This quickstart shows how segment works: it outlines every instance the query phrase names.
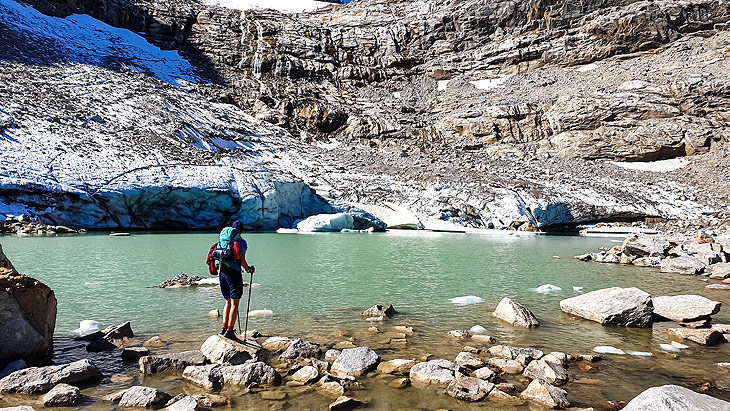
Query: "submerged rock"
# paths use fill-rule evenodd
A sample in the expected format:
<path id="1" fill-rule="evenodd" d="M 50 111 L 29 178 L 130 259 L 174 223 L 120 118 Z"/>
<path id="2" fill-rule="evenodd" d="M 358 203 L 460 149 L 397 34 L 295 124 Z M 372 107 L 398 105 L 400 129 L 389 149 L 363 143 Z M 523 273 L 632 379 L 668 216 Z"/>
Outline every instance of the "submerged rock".
<path id="1" fill-rule="evenodd" d="M 651 298 L 649 294 L 637 288 L 625 288 L 614 287 L 591 292 L 563 300 L 559 303 L 563 312 L 598 322 L 605 325 L 612 325 L 642 327 L 649 327 L 652 322 L 653 308 Z"/>
<path id="2" fill-rule="evenodd" d="M 63 406 L 74 406 L 80 404 L 82 400 L 82 397 L 79 388 L 68 384 L 62 383 L 54 387 L 42 397 L 44 407 Z"/>
<path id="3" fill-rule="evenodd" d="M 334 403 L 329 404 L 329 411 L 348 411 L 359 407 L 365 404 L 365 402 L 357 400 L 347 396 L 339 396 Z"/>
<path id="4" fill-rule="evenodd" d="M 704 394 L 698 393 L 686 388 L 675 385 L 665 385 L 663 386 L 650 388 L 644 391 L 629 402 L 623 409 L 625 411 L 685 411 L 730 410 L 730 402 L 724 401 Z"/>
<path id="5" fill-rule="evenodd" d="M 31 394 L 44 393 L 50 390 L 57 384 L 62 383 L 76 385 L 80 384 L 95 383 L 102 380 L 103 375 L 95 365 L 88 359 L 84 359 L 72 363 L 60 365 L 41 367 L 31 367 L 17 371 L 0 380 L 0 393 L 12 393 Z"/>
<path id="6" fill-rule="evenodd" d="M 679 295 L 675 296 L 663 296 L 651 298 L 654 308 L 654 315 L 661 319 L 665 319 L 677 322 L 691 322 L 708 319 L 719 312 L 721 306 L 721 302 L 711 300 L 707 298 L 697 295 Z"/>
<path id="7" fill-rule="evenodd" d="M 348 376 L 358 377 L 375 367 L 380 360 L 380 356 L 368 347 L 358 347 L 356 348 L 344 349 L 333 363 L 330 371 L 337 376 Z"/>
<path id="8" fill-rule="evenodd" d="M 567 392 L 564 390 L 553 386 L 545 382 L 536 379 L 532 381 L 524 391 L 520 395 L 520 397 L 528 400 L 533 401 L 553 409 L 563 409 L 571 406 L 567 399 Z"/>
<path id="9" fill-rule="evenodd" d="M 507 297 L 504 297 L 498 305 L 492 315 L 514 326 L 533 328 L 539 326 L 539 322 L 532 312 L 530 310 Z"/>
<path id="10" fill-rule="evenodd" d="M 126 390 L 119 403 L 119 407 L 159 407 L 165 405 L 172 397 L 168 394 L 152 387 L 140 386 L 134 386 Z"/>
<path id="11" fill-rule="evenodd" d="M 494 388 L 494 384 L 481 379 L 472 377 L 460 376 L 452 380 L 447 387 L 445 393 L 450 396 L 461 400 L 473 402 L 478 401 L 486 397 Z"/>
<path id="12" fill-rule="evenodd" d="M 178 353 L 141 357 L 139 360 L 140 372 L 145 375 L 172 370 L 181 370 L 188 366 L 195 365 L 202 365 L 206 362 L 206 358 L 200 350 L 191 350 Z"/>

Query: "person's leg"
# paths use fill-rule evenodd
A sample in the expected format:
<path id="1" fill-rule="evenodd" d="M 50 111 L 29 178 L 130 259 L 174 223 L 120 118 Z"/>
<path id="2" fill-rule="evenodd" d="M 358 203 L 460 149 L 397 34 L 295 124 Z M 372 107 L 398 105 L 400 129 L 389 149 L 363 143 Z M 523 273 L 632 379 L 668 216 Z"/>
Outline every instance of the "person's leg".
<path id="1" fill-rule="evenodd" d="M 224 307 L 223 316 L 223 322 L 224 320 L 223 327 L 223 331 L 227 330 L 229 324 L 231 324 L 228 320 L 229 314 L 231 310 L 231 304 L 232 306 L 231 300 L 230 298 L 226 298 L 226 302 Z"/>
<path id="2" fill-rule="evenodd" d="M 223 272 L 219 276 L 219 283 L 221 291 L 223 297 L 226 301 L 224 308 L 223 315 L 223 326 L 221 332 L 222 336 L 227 331 L 228 327 L 231 323 L 227 321 L 231 307 L 230 289 L 230 285 L 227 277 Z"/>
<path id="3" fill-rule="evenodd" d="M 227 324 L 229 325 L 229 329 L 234 328 L 234 325 L 237 318 L 240 299 L 236 298 L 232 298 L 229 300 L 231 304 L 231 306 L 229 314 L 224 318 L 228 318 Z"/>

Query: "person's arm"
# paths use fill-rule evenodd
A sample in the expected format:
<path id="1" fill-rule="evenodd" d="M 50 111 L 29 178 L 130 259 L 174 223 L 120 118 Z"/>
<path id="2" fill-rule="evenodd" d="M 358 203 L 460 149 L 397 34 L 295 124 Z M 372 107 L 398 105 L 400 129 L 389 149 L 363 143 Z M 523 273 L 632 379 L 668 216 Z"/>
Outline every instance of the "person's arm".
<path id="1" fill-rule="evenodd" d="M 250 271 L 250 267 L 247 262 L 245 257 L 247 249 L 243 249 L 241 253 L 241 255 L 239 261 L 240 264 L 243 269 L 248 272 Z"/>

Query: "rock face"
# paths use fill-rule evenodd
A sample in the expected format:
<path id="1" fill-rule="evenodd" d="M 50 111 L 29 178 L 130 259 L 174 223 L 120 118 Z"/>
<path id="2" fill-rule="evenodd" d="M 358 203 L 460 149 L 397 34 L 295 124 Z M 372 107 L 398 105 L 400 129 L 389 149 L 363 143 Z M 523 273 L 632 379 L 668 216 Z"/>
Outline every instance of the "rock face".
<path id="1" fill-rule="evenodd" d="M 205 341 L 200 350 L 210 362 L 220 364 L 242 364 L 249 360 L 254 359 L 258 353 L 259 345 L 253 341 L 248 341 L 246 345 L 235 342 L 224 338 L 218 335 L 212 335 Z"/>
<path id="2" fill-rule="evenodd" d="M 417 384 L 446 386 L 456 377 L 455 372 L 461 369 L 457 364 L 446 360 L 430 360 L 432 361 L 422 362 L 415 365 L 410 369 L 409 376 L 412 382 Z"/>
<path id="3" fill-rule="evenodd" d="M 197 350 L 192 350 L 179 353 L 141 357 L 139 360 L 140 372 L 145 375 L 172 370 L 182 370 L 191 365 L 203 365 L 206 361 L 206 356 L 201 352 Z"/>
<path id="4" fill-rule="evenodd" d="M 654 310 L 654 315 L 660 318 L 678 322 L 690 322 L 708 319 L 719 312 L 721 306 L 721 302 L 713 301 L 698 295 L 680 295 L 676 296 L 662 296 L 652 298 Z"/>
<path id="5" fill-rule="evenodd" d="M 82 396 L 78 387 L 62 383 L 52 388 L 50 391 L 43 396 L 43 403 L 44 407 L 63 406 L 73 406 L 81 404 Z"/>
<path id="6" fill-rule="evenodd" d="M 56 385 L 61 383 L 70 384 L 85 384 L 99 382 L 103 377 L 102 373 L 89 360 L 85 359 L 68 364 L 43 367 L 33 367 L 19 370 L 0 380 L 0 393 L 12 393 L 31 394 L 44 393 L 50 390 Z"/>
<path id="7" fill-rule="evenodd" d="M 716 410 L 730 410 L 730 403 L 707 395 L 698 393 L 686 388 L 674 385 L 666 385 L 658 387 L 653 387 L 646 390 L 630 401 L 622 410 L 628 411 L 693 411 Z"/>
<path id="8" fill-rule="evenodd" d="M 504 297 L 499 303 L 492 315 L 514 326 L 533 328 L 539 326 L 539 322 L 530 310 L 519 304 L 507 297 Z"/>
<path id="9" fill-rule="evenodd" d="M 567 393 L 566 391 L 536 379 L 532 381 L 524 391 L 520 395 L 520 397 L 528 400 L 533 401 L 553 409 L 563 409 L 571 406 L 567 399 Z"/>
<path id="10" fill-rule="evenodd" d="M 651 298 L 649 294 L 637 288 L 624 288 L 615 287 L 595 291 L 560 301 L 560 305 L 563 312 L 581 317 L 607 325 L 612 325 L 642 327 L 650 327 L 652 320 L 653 308 Z"/>
<path id="11" fill-rule="evenodd" d="M 335 375 L 340 377 L 345 376 L 359 377 L 376 366 L 380 359 L 377 353 L 367 347 L 358 347 L 356 348 L 344 349 L 333 363 L 330 371 Z"/>
<path id="12" fill-rule="evenodd" d="M 56 318 L 57 302 L 53 291 L 46 285 L 30 277 L 18 273 L 12 269 L 0 268 L 0 323 L 4 329 L 0 336 L 0 369 L 4 368 L 8 363 L 20 359 L 32 364 L 37 363 L 45 359 L 51 354 L 51 350 Z"/>
<path id="13" fill-rule="evenodd" d="M 167 401 L 171 399 L 171 395 L 151 387 L 139 386 L 134 386 L 126 390 L 119 403 L 119 407 L 156 407 L 161 406 L 167 403 Z"/>

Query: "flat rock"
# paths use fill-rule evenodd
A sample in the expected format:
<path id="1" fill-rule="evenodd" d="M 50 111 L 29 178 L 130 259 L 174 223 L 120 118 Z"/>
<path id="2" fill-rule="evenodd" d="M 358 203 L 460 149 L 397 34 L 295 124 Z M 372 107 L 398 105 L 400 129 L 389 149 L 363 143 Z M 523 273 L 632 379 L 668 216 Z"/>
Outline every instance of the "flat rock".
<path id="1" fill-rule="evenodd" d="M 567 399 L 567 392 L 537 379 L 532 381 L 524 391 L 520 395 L 521 398 L 541 404 L 549 408 L 558 409 L 564 409 L 570 406 L 570 404 Z"/>
<path id="2" fill-rule="evenodd" d="M 119 407 L 159 407 L 165 405 L 172 397 L 168 394 L 152 387 L 140 386 L 134 386 L 126 390 L 119 403 Z"/>
<path id="3" fill-rule="evenodd" d="M 52 389 L 56 384 L 63 383 L 75 385 L 100 382 L 104 376 L 101 372 L 89 359 L 83 359 L 69 364 L 41 367 L 31 367 L 16 371 L 1 380 L 0 381 L 0 393 L 13 393 L 32 394 L 45 393 Z"/>
<path id="4" fill-rule="evenodd" d="M 730 402 L 724 401 L 704 394 L 698 393 L 686 388 L 675 385 L 665 385 L 658 387 L 653 387 L 646 390 L 641 393 L 629 402 L 623 409 L 625 411 L 696 411 L 721 410 L 726 411 L 730 410 Z"/>
<path id="5" fill-rule="evenodd" d="M 494 387 L 494 384 L 481 379 L 472 377 L 460 376 L 452 380 L 447 387 L 445 393 L 450 396 L 465 401 L 474 402 L 482 399 L 488 395 Z"/>
<path id="6" fill-rule="evenodd" d="M 679 295 L 675 296 L 661 296 L 652 298 L 652 302 L 654 307 L 654 315 L 660 318 L 678 322 L 691 322 L 708 319 L 719 312 L 721 306 L 721 302 L 711 300 L 707 298 L 697 295 Z"/>
<path id="7" fill-rule="evenodd" d="M 329 411 L 346 411 L 350 410 L 355 409 L 365 404 L 365 402 L 357 400 L 347 396 L 339 396 L 334 402 L 329 405 Z"/>
<path id="8" fill-rule="evenodd" d="M 74 406 L 80 404 L 82 400 L 82 396 L 80 392 L 79 388 L 65 383 L 60 383 L 54 387 L 42 397 L 44 407 L 63 406 Z"/>
<path id="9" fill-rule="evenodd" d="M 514 326 L 533 328 L 540 325 L 538 320 L 530 310 L 509 298 L 505 296 L 498 305 L 492 315 L 497 318 L 502 320 Z"/>
<path id="10" fill-rule="evenodd" d="M 491 358 L 487 361 L 489 365 L 498 369 L 502 372 L 508 374 L 517 374 L 522 373 L 524 368 L 522 364 L 518 361 L 504 358 Z"/>
<path id="11" fill-rule="evenodd" d="M 358 377 L 375 367 L 380 360 L 380 356 L 368 347 L 358 347 L 354 348 L 344 349 L 333 363 L 330 371 L 337 376 L 348 376 Z"/>
<path id="12" fill-rule="evenodd" d="M 474 371 L 474 376 L 477 378 L 489 381 L 493 381 L 496 377 L 497 376 L 495 372 L 491 369 L 488 367 L 483 367 Z"/>
<path id="13" fill-rule="evenodd" d="M 482 359 L 469 352 L 463 352 L 463 351 L 456 355 L 455 362 L 459 365 L 468 369 L 475 369 L 479 368 L 484 367 L 485 363 Z"/>
<path id="14" fill-rule="evenodd" d="M 494 345 L 496 346 L 489 347 L 487 351 L 491 356 L 509 359 L 515 359 L 521 355 L 525 356 L 531 359 L 541 359 L 544 355 L 543 351 L 532 348 L 526 347 L 516 347 L 505 345 Z"/>
<path id="15" fill-rule="evenodd" d="M 386 305 L 375 305 L 362 312 L 362 315 L 368 318 L 386 317 L 388 318 L 398 313 L 397 312 L 390 303 Z"/>
<path id="16" fill-rule="evenodd" d="M 715 345 L 724 340 L 721 333 L 713 329 L 702 329 L 680 328 L 673 328 L 666 331 L 670 338 L 679 339 L 684 339 L 692 341 L 702 345 Z"/>
<path id="17" fill-rule="evenodd" d="M 456 371 L 460 370 L 458 364 L 445 360 L 430 360 L 432 361 L 422 362 L 414 365 L 409 372 L 409 376 L 412 382 L 427 385 L 438 385 L 447 386 L 455 377 Z"/>
<path id="18" fill-rule="evenodd" d="M 144 356 L 148 356 L 150 353 L 149 348 L 145 347 L 128 347 L 123 349 L 121 354 L 122 360 L 126 362 L 135 361 Z"/>
<path id="19" fill-rule="evenodd" d="M 237 365 L 256 358 L 261 347 L 252 339 L 247 339 L 244 344 L 236 342 L 218 335 L 211 335 L 202 345 L 200 351 L 211 363 L 222 364 L 230 364 Z"/>
<path id="20" fill-rule="evenodd" d="M 321 355 L 321 351 L 319 345 L 308 341 L 304 341 L 298 338 L 294 340 L 278 358 L 281 360 L 293 360 L 307 358 L 319 358 Z"/>
<path id="21" fill-rule="evenodd" d="M 676 273 L 690 275 L 697 275 L 702 273 L 705 269 L 705 264 L 700 261 L 696 258 L 687 256 L 679 256 L 681 257 L 666 258 L 661 261 L 661 272 L 672 273 Z"/>
<path id="22" fill-rule="evenodd" d="M 316 367 L 312 366 L 305 366 L 297 370 L 292 376 L 292 380 L 300 382 L 306 384 L 318 378 L 320 373 Z"/>
<path id="23" fill-rule="evenodd" d="M 268 338 L 261 344 L 264 349 L 271 351 L 285 351 L 294 340 L 290 338 L 286 337 L 278 336 L 273 336 Z"/>
<path id="24" fill-rule="evenodd" d="M 416 364 L 416 360 L 398 359 L 380 362 L 377 367 L 376 372 L 380 374 L 395 374 L 408 375 L 412 367 Z"/>
<path id="25" fill-rule="evenodd" d="M 560 301 L 561 310 L 567 313 L 598 322 L 605 325 L 612 325 L 642 327 L 648 327 L 652 324 L 653 308 L 651 298 L 649 294 L 637 288 L 625 288 L 614 287 L 591 292 Z"/>
<path id="26" fill-rule="evenodd" d="M 471 339 L 478 342 L 486 344 L 491 344 L 495 342 L 496 341 L 493 337 L 486 335 L 480 334 L 476 334 L 471 336 Z"/>
<path id="27" fill-rule="evenodd" d="M 139 362 L 140 372 L 146 375 L 173 370 L 183 370 L 185 367 L 193 365 L 202 365 L 206 363 L 206 358 L 201 351 L 197 350 L 184 351 L 184 352 L 161 355 L 140 357 Z"/>
<path id="28" fill-rule="evenodd" d="M 191 396 L 185 396 L 171 404 L 166 407 L 166 410 L 171 411 L 198 411 L 200 408 L 197 399 Z"/>

